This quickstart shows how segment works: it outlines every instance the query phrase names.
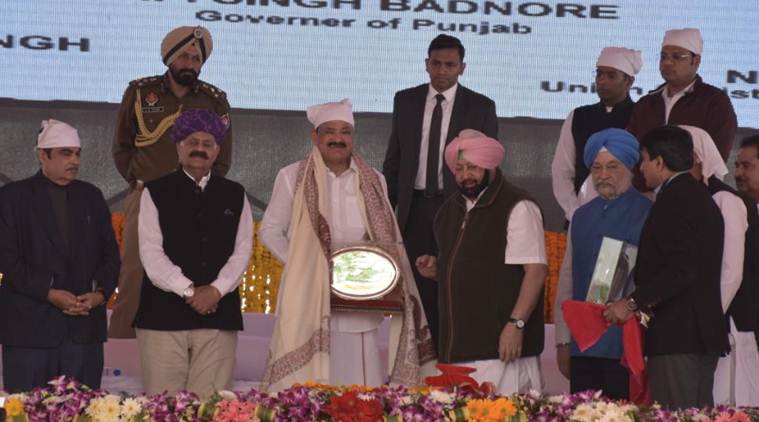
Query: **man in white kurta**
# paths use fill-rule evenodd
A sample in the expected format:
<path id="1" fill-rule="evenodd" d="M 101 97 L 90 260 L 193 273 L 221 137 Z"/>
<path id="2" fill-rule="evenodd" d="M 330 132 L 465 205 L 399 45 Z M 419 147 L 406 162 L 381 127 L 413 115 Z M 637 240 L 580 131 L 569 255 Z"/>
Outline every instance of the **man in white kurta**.
<path id="1" fill-rule="evenodd" d="M 605 47 L 601 52 L 596 64 L 595 81 L 599 103 L 579 107 L 571 111 L 562 126 L 551 167 L 552 184 L 554 196 L 564 212 L 567 222 L 571 220 L 576 209 L 593 199 L 598 195 L 589 177 L 589 171 L 582 158 L 585 144 L 591 135 L 601 130 L 613 127 L 624 128 L 628 123 L 634 104 L 629 95 L 629 91 L 642 65 L 641 52 L 621 47 Z"/>
<path id="2" fill-rule="evenodd" d="M 723 312 L 727 313 L 741 286 L 743 277 L 746 237 L 748 227 L 747 206 L 734 190 L 721 181 L 729 171 L 710 135 L 704 130 L 695 126 L 679 125 L 691 134 L 694 147 L 695 163 L 690 172 L 695 178 L 704 182 L 722 213 L 724 224 L 723 256 L 720 279 L 720 289 Z M 753 331 L 739 331 L 734 320 L 730 317 L 729 341 L 731 350 L 728 355 L 719 359 L 714 378 L 713 394 L 715 403 L 746 406 L 759 404 L 759 380 L 755 375 L 759 370 L 759 354 Z"/>
<path id="3" fill-rule="evenodd" d="M 400 234 L 387 198 L 387 189 L 383 176 L 353 152 L 354 121 L 350 101 L 344 101 L 310 106 L 307 115 L 314 127 L 312 134 L 313 150 L 305 159 L 283 168 L 277 175 L 270 203 L 263 218 L 261 232 L 262 241 L 285 266 L 277 307 L 278 316 L 264 378 L 264 387 L 274 392 L 295 382 L 315 381 L 341 385 L 382 385 L 388 380 L 386 367 L 379 354 L 378 328 L 383 319 L 382 313 L 334 311 L 330 310 L 328 257 L 335 248 L 375 241 L 393 243 L 391 255 L 398 259 L 404 289 L 404 309 L 398 317 L 402 323 L 391 373 L 391 381 L 399 383 L 420 383 L 420 366 L 433 360 L 431 338 L 418 297 L 409 265 L 400 242 Z"/>
<path id="4" fill-rule="evenodd" d="M 332 312 L 330 320 L 330 382 L 337 385 L 380 385 L 386 381 L 385 367 L 379 353 L 378 336 L 378 328 L 383 319 L 382 313 L 364 313 Z M 354 162 L 347 169 L 338 175 L 331 171 L 327 172 L 327 182 L 329 211 L 327 217 L 332 237 L 333 247 L 342 245 L 359 243 L 366 238 L 367 229 L 359 207 L 357 196 L 359 193 L 355 175 L 357 169 Z M 260 234 L 263 244 L 286 266 L 289 241 L 289 226 L 292 215 L 292 207 L 298 168 L 298 163 L 293 163 L 280 170 L 276 178 L 270 202 L 263 217 Z M 384 185 L 384 177 L 377 171 L 378 176 Z"/>

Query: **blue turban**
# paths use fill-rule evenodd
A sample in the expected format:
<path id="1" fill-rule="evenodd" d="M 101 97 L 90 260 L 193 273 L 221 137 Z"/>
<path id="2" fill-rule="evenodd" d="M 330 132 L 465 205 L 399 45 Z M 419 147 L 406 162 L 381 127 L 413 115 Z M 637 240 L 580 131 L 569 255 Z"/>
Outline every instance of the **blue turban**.
<path id="1" fill-rule="evenodd" d="M 586 167 L 590 168 L 599 152 L 604 147 L 616 158 L 624 164 L 628 169 L 632 170 L 639 160 L 640 156 L 639 147 L 639 143 L 635 136 L 625 130 L 617 128 L 610 128 L 602 130 L 591 135 L 586 144 L 583 157 Z"/>
<path id="2" fill-rule="evenodd" d="M 193 133 L 198 132 L 205 132 L 213 136 L 217 144 L 221 144 L 228 129 L 228 124 L 226 120 L 211 111 L 203 109 L 192 109 L 184 112 L 175 120 L 172 130 L 171 136 L 175 143 L 180 142 Z"/>

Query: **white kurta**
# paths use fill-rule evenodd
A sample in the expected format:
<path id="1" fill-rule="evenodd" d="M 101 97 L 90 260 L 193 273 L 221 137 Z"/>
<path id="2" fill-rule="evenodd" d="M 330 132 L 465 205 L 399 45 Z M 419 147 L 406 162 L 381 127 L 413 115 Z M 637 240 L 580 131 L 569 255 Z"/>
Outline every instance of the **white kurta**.
<path id="1" fill-rule="evenodd" d="M 572 131 L 572 125 L 574 114 L 574 109 L 563 122 L 551 167 L 552 185 L 554 196 L 564 211 L 566 220 L 570 221 L 574 213 L 578 208 L 596 197 L 597 193 L 588 175 L 581 187 L 579 193 L 575 193 L 574 185 L 576 157 L 577 152 Z"/>
<path id="2" fill-rule="evenodd" d="M 731 319 L 731 329 L 729 335 L 731 350 L 728 356 L 720 358 L 715 372 L 713 392 L 715 403 L 745 406 L 759 406 L 759 378 L 755 375 L 759 373 L 759 354 L 753 332 L 739 332 Z M 743 266 L 745 251 L 745 233 L 748 227 L 746 206 L 740 198 L 729 192 L 722 191 L 713 195 L 716 204 L 720 207 L 724 222 L 724 246 L 721 273 L 721 296 L 723 311 L 727 310 L 739 288 L 743 277 Z"/>
<path id="3" fill-rule="evenodd" d="M 531 201 L 520 201 L 513 208 L 509 217 L 507 231 L 507 246 L 505 252 L 505 263 L 514 265 L 527 264 L 546 264 L 545 238 L 541 212 L 535 203 Z M 497 359 L 463 362 L 459 364 L 477 369 L 471 376 L 480 383 L 485 382 L 492 382 L 496 387 L 496 393 L 503 395 L 510 395 L 516 393 L 525 393 L 531 390 L 542 391 L 543 382 L 540 367 L 539 356 L 520 358 L 507 363 Z M 467 199 L 467 212 L 473 207 L 476 203 Z"/>
<path id="4" fill-rule="evenodd" d="M 383 315 L 376 313 L 344 312 L 332 312 L 330 319 L 330 382 L 339 385 L 351 384 L 378 385 L 385 383 L 384 363 L 379 354 L 378 343 L 378 328 L 383 319 Z M 358 190 L 355 164 L 352 162 L 350 168 L 338 176 L 329 171 L 325 185 L 327 189 L 328 207 L 326 218 L 329 224 L 333 247 L 362 241 L 366 239 L 367 228 L 359 206 Z M 262 242 L 281 262 L 286 263 L 290 236 L 290 223 L 299 161 L 280 170 L 276 178 L 271 198 L 261 224 L 260 234 Z M 377 171 L 385 193 L 387 192 L 384 177 Z"/>

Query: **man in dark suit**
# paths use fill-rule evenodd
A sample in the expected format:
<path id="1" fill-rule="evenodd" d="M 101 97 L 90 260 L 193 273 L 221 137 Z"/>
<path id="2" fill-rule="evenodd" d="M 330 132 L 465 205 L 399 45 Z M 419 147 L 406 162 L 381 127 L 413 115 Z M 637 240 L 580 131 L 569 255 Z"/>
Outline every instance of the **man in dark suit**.
<path id="1" fill-rule="evenodd" d="M 435 214 L 445 198 L 457 190 L 452 172 L 441 164 L 444 149 L 464 128 L 475 129 L 493 138 L 497 138 L 497 120 L 494 101 L 458 84 L 458 79 L 464 72 L 466 66 L 464 62 L 465 50 L 459 39 L 446 35 L 440 35 L 431 42 L 425 62 L 430 82 L 397 92 L 394 99 L 392 130 L 383 166 L 383 173 L 387 182 L 391 204 L 397 209 L 399 227 L 404 238 L 407 254 L 412 263 L 421 255 L 438 255 L 432 229 Z M 437 286 L 435 281 L 422 277 L 414 266 L 413 271 L 433 338 L 433 344 L 437 344 L 438 325 L 437 298 Z"/>
<path id="2" fill-rule="evenodd" d="M 638 309 L 652 316 L 646 332 L 645 345 L 651 394 L 652 399 L 669 408 L 702 407 L 713 405 L 712 387 L 718 357 L 728 349 L 727 332 L 720 299 L 720 282 L 724 225 L 721 213 L 704 184 L 695 180 L 688 171 L 693 165 L 693 145 L 690 135 L 683 129 L 670 125 L 650 131 L 641 141 L 641 170 L 648 188 L 659 190 L 641 234 L 635 279 L 637 290 L 629 297 L 608 305 L 604 315 L 613 322 L 626 321 Z"/>
<path id="3" fill-rule="evenodd" d="M 50 119 L 45 121 L 38 137 L 37 154 L 41 169 L 35 176 L 0 187 L 0 271 L 2 278 L 0 289 L 0 342 L 2 346 L 4 389 L 10 392 L 21 392 L 44 386 L 52 378 L 63 375 L 75 378 L 93 388 L 99 388 L 103 366 L 103 343 L 106 339 L 106 302 L 116 286 L 120 264 L 119 253 L 111 224 L 111 214 L 100 190 L 91 184 L 76 180 L 79 171 L 81 147 L 77 131 L 65 123 Z"/>

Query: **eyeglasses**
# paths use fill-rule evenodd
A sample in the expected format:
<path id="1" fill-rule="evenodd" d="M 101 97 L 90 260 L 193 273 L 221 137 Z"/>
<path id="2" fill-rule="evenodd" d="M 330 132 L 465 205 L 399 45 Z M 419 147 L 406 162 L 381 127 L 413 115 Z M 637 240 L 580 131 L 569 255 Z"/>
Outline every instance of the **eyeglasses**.
<path id="1" fill-rule="evenodd" d="M 684 61 L 695 56 L 693 53 L 673 53 L 671 54 L 662 52 L 660 55 L 660 61 L 664 61 L 669 60 L 676 62 Z"/>

